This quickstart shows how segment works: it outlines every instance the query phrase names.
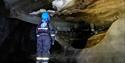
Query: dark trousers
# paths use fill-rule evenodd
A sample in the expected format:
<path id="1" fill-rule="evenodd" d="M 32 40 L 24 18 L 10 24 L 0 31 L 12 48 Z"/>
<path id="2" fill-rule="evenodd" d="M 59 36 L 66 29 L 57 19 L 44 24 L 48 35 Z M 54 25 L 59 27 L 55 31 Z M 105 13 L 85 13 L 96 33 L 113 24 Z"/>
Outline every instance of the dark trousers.
<path id="1" fill-rule="evenodd" d="M 40 33 L 38 38 L 37 36 L 37 56 L 42 57 L 49 57 L 50 53 L 49 51 L 51 47 L 51 36 L 50 38 L 49 34 L 45 33 L 41 33 L 41 35 Z"/>

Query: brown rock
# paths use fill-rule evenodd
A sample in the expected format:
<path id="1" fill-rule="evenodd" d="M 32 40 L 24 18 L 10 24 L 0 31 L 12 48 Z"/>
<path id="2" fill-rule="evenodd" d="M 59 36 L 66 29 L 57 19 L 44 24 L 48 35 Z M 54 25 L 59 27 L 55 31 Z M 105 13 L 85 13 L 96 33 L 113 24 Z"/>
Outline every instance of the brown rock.
<path id="1" fill-rule="evenodd" d="M 125 27 L 124 29 L 125 25 L 125 19 L 123 18 L 122 18 L 118 20 L 113 23 L 110 28 L 107 32 L 104 38 L 105 39 L 102 39 L 100 43 L 93 47 L 84 49 L 82 51 L 79 55 L 77 59 L 78 61 L 78 63 L 125 63 L 125 59 L 124 61 L 125 57 Z"/>
<path id="2" fill-rule="evenodd" d="M 100 41 L 104 38 L 105 34 L 105 32 L 101 33 L 100 33 L 96 35 L 94 35 L 88 39 L 86 47 L 89 48 L 87 47 L 91 47 L 97 45 L 99 42 L 100 44 Z"/>
<path id="3" fill-rule="evenodd" d="M 121 15 L 125 14 L 124 12 L 125 8 L 124 9 L 125 3 L 125 1 L 123 0 L 71 0 L 76 2 L 77 3 L 73 3 L 75 4 L 67 8 L 65 4 L 63 5 L 65 5 L 64 9 L 62 9 L 60 13 L 63 19 L 65 19 L 69 21 L 76 21 L 76 22 L 80 21 L 84 21 L 89 23 L 93 23 L 98 26 L 101 26 L 106 24 L 108 25 L 117 20 Z"/>

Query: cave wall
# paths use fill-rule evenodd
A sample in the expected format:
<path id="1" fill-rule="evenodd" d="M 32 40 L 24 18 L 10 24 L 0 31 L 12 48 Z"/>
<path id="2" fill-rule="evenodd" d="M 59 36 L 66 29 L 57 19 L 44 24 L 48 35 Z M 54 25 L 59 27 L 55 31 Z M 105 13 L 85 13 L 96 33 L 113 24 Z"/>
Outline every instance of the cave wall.
<path id="1" fill-rule="evenodd" d="M 125 47 L 125 27 L 124 29 L 125 25 L 125 18 L 123 17 L 119 19 L 113 23 L 107 32 L 102 40 L 98 44 L 94 46 L 89 48 L 83 49 L 79 55 L 78 54 L 77 61 L 79 63 L 125 63 L 125 59 L 124 61 L 125 55 L 125 49 L 124 51 Z"/>
<path id="2" fill-rule="evenodd" d="M 14 19 L 3 16 L 0 16 L 0 52 L 1 50 L 0 55 L 0 62 L 3 63 L 9 63 L 7 62 L 11 63 L 9 62 L 17 63 L 22 62 L 26 63 L 31 62 L 31 63 L 33 62 L 32 55 L 36 54 L 35 53 L 35 35 L 34 37 L 35 32 L 34 30 L 36 26 L 37 25 L 31 24 L 23 21 L 17 20 L 19 19 Z"/>

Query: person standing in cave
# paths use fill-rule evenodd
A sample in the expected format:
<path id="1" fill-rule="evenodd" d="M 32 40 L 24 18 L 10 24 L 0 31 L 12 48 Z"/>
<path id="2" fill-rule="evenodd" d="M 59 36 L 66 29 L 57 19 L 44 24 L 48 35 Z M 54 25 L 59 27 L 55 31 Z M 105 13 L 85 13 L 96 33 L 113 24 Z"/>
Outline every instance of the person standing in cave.
<path id="1" fill-rule="evenodd" d="M 37 63 L 48 63 L 48 62 L 50 55 L 50 51 L 49 51 L 51 47 L 52 44 L 54 44 L 54 39 L 55 35 L 54 31 L 55 31 L 50 24 L 50 16 L 48 12 L 46 11 L 42 13 L 41 16 L 41 20 L 39 24 L 38 23 L 37 31 L 36 35 L 37 33 L 37 56 L 36 60 L 37 58 Z"/>

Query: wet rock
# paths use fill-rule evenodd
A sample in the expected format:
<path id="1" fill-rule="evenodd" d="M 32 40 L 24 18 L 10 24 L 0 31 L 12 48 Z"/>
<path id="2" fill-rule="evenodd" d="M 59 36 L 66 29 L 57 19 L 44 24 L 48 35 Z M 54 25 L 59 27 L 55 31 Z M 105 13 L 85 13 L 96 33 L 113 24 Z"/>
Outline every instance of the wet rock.
<path id="1" fill-rule="evenodd" d="M 100 43 L 95 46 L 88 48 L 82 50 L 77 59 L 77 62 L 80 63 L 125 63 L 125 59 L 124 61 L 125 55 L 125 49 L 124 51 L 125 47 L 125 38 L 124 40 L 125 36 L 125 31 L 124 26 L 125 28 L 125 23 L 124 18 L 120 18 L 120 19 L 114 22 L 106 33 L 104 37 L 100 42 Z"/>

